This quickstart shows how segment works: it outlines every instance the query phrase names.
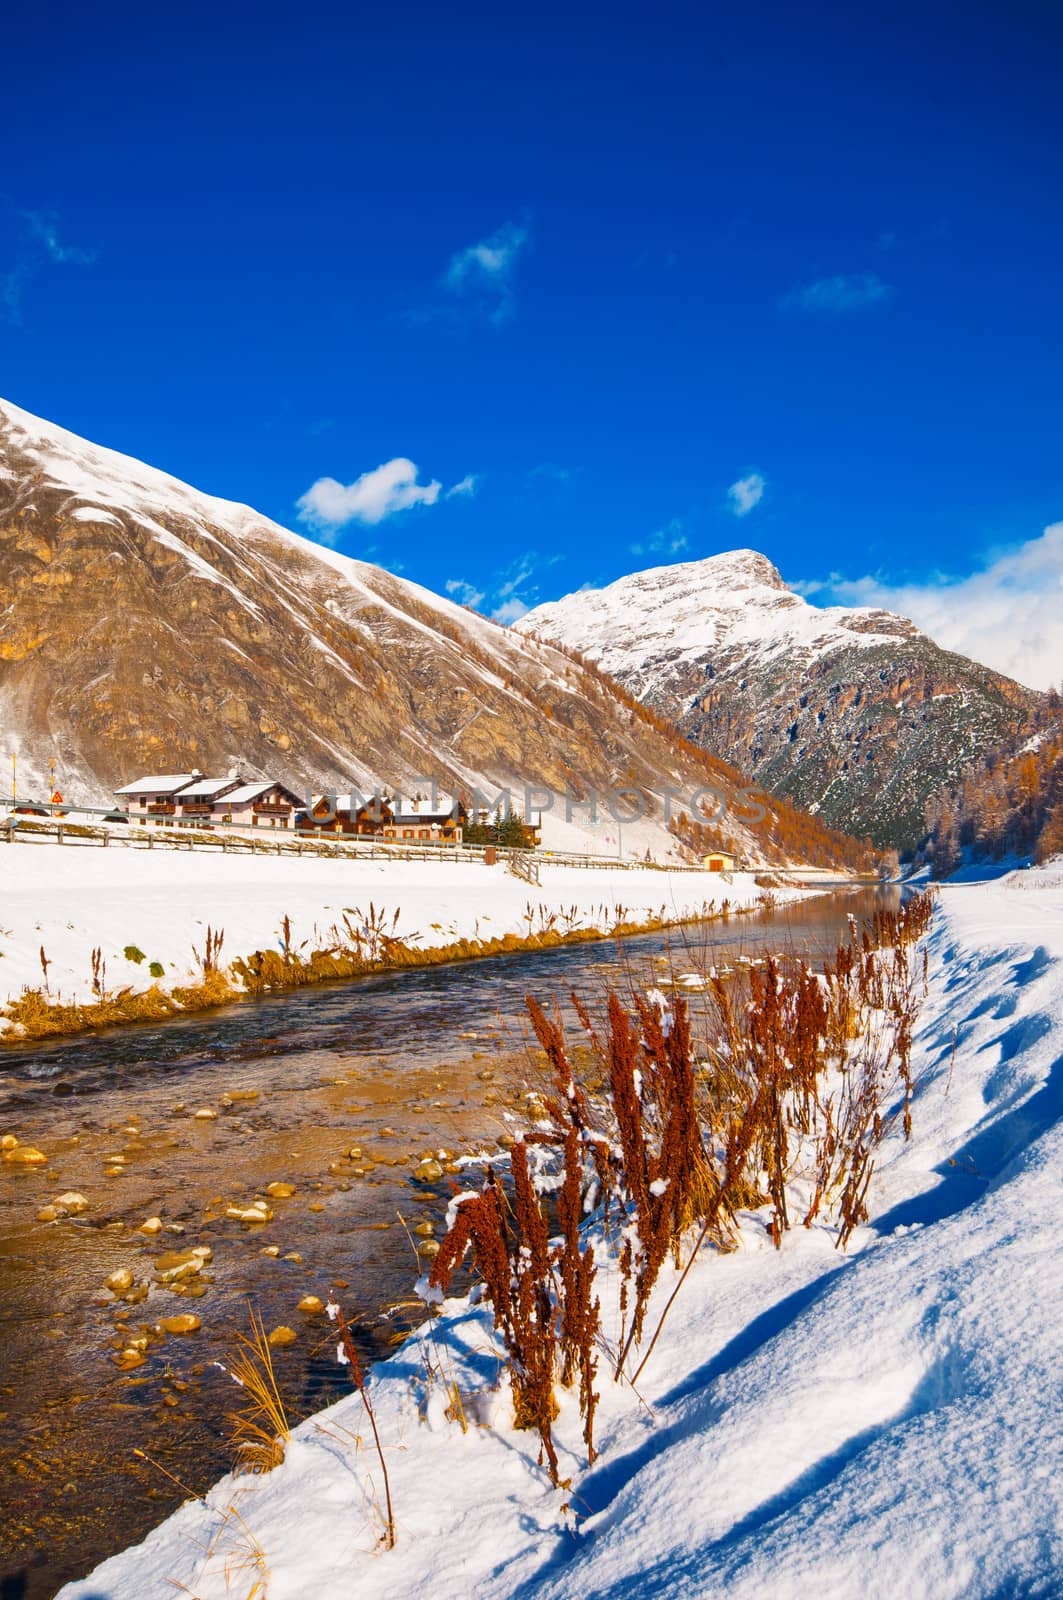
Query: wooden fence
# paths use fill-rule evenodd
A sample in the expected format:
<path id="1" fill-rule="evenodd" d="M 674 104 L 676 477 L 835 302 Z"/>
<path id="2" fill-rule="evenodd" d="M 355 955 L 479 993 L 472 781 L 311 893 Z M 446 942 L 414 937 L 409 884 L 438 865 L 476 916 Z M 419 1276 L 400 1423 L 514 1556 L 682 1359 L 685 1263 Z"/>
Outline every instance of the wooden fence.
<path id="1" fill-rule="evenodd" d="M 384 842 L 377 840 L 331 839 L 271 830 L 206 829 L 192 826 L 138 828 L 128 824 L 100 824 L 72 821 L 69 816 L 11 815 L 0 824 L 0 840 L 9 844 L 52 842 L 69 846 L 203 852 L 357 860 L 484 862 L 485 849 L 494 848 L 496 859 L 528 884 L 538 885 L 543 864 L 582 869 L 679 871 L 688 872 L 697 868 L 626 861 L 613 857 L 564 852 L 536 852 L 495 847 L 438 844 L 418 846 Z"/>

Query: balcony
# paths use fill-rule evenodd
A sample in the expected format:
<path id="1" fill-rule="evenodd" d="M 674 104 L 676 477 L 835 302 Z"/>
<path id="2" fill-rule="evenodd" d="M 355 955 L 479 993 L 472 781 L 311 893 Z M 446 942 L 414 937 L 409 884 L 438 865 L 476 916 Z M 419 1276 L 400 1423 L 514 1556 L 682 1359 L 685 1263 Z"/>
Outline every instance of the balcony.
<path id="1" fill-rule="evenodd" d="M 174 816 L 176 811 L 176 807 L 173 801 L 167 802 L 155 802 L 148 805 L 147 810 L 148 815 L 155 816 Z"/>
<path id="2" fill-rule="evenodd" d="M 255 814 L 267 816 L 286 817 L 290 816 L 293 808 L 291 804 L 285 802 L 267 801 L 254 802 L 252 809 Z"/>

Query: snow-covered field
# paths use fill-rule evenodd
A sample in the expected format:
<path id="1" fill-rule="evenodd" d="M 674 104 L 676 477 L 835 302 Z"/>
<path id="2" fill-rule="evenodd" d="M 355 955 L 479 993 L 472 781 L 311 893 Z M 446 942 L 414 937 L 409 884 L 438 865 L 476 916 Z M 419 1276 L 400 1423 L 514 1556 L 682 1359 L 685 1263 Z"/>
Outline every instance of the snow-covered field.
<path id="1" fill-rule="evenodd" d="M 371 1380 L 397 1514 L 397 1548 L 379 1548 L 382 1484 L 356 1395 L 301 1425 L 282 1465 L 265 1478 L 227 1479 L 173 1516 L 144 1543 L 61 1591 L 65 1600 L 153 1600 L 183 1592 L 208 1600 L 252 1593 L 273 1600 L 424 1594 L 581 1600 L 586 1596 L 749 1596 L 749 1600 L 1052 1597 L 1063 1590 L 1062 1254 L 1058 1241 L 1063 1099 L 1063 869 L 944 890 L 931 942 L 931 991 L 919 1024 L 913 1142 L 885 1145 L 871 1192 L 871 1220 L 842 1257 L 828 1228 L 795 1229 L 775 1253 L 757 1217 L 747 1217 L 740 1251 L 723 1257 L 707 1250 L 690 1276 L 635 1396 L 600 1373 L 599 1462 L 587 1469 L 571 1400 L 556 1423 L 566 1490 L 554 1490 L 537 1462 L 534 1436 L 513 1431 L 484 1309 L 452 1301 L 432 1340 L 410 1340 Z M 444 1417 L 448 1397 L 428 1366 L 461 1383 L 469 1431 Z"/>
<path id="2" fill-rule="evenodd" d="M 540 886 L 514 877 L 501 863 L 364 861 L 87 847 L 34 842 L 0 846 L 0 1005 L 15 999 L 25 987 L 42 988 L 41 948 L 46 956 L 49 993 L 70 1003 L 92 1004 L 92 951 L 102 950 L 108 990 L 149 987 L 151 961 L 163 966 L 162 987 L 178 986 L 199 976 L 193 948 L 202 951 L 207 925 L 224 932 L 221 965 L 260 949 L 279 948 L 282 918 L 291 918 L 293 944 L 325 945 L 345 910 L 368 914 L 371 904 L 391 919 L 398 910 L 397 936 L 422 948 L 539 932 L 546 917 L 571 913 L 571 925 L 605 931 L 621 920 L 685 919 L 727 898 L 733 907 L 751 906 L 764 894 L 747 874 L 726 882 L 708 872 L 567 868 L 542 864 Z M 125 957 L 127 946 L 143 954 L 143 961 Z"/>

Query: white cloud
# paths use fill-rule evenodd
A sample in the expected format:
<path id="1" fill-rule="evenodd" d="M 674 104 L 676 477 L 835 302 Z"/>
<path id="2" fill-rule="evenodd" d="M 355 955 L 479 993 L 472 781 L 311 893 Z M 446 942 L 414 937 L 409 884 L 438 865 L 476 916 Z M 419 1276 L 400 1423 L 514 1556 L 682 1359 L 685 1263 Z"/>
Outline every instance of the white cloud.
<path id="1" fill-rule="evenodd" d="M 857 274 L 831 276 L 793 287 L 779 301 L 780 309 L 824 316 L 837 316 L 882 305 L 893 296 L 893 288 L 871 271 Z"/>
<path id="2" fill-rule="evenodd" d="M 678 555 L 688 548 L 688 540 L 683 531 L 683 522 L 678 518 L 673 518 L 662 528 L 657 530 L 646 539 L 631 544 L 629 548 L 632 554 L 639 556 L 654 554 Z"/>
<path id="3" fill-rule="evenodd" d="M 513 222 L 506 222 L 490 236 L 453 254 L 443 278 L 444 286 L 454 295 L 462 299 L 469 308 L 480 311 L 496 324 L 506 321 L 513 314 L 514 300 L 512 283 L 517 261 L 529 238 L 528 229 Z"/>
<path id="4" fill-rule="evenodd" d="M 908 616 L 939 644 L 983 663 L 1034 688 L 1044 689 L 1063 680 L 1063 521 L 1047 527 L 1041 536 L 991 558 L 981 570 L 961 579 L 939 573 L 924 583 L 892 584 L 879 577 L 867 576 L 851 581 L 833 575 L 828 581 L 803 586 L 805 592 L 824 595 L 842 603 L 877 606 Z"/>
<path id="5" fill-rule="evenodd" d="M 752 472 L 730 485 L 727 491 L 731 512 L 737 517 L 745 517 L 762 501 L 766 488 L 766 480 L 761 473 Z"/>
<path id="6" fill-rule="evenodd" d="M 519 620 L 532 608 L 518 597 L 513 597 L 496 608 L 492 614 L 494 619 L 503 624 L 509 625 Z"/>
<path id="7" fill-rule="evenodd" d="M 445 492 L 444 498 L 448 500 L 457 497 L 471 497 L 476 494 L 478 485 L 478 475 L 469 474 Z"/>
<path id="8" fill-rule="evenodd" d="M 410 459 L 396 458 L 360 475 L 352 484 L 344 485 L 332 477 L 319 478 L 297 502 L 299 518 L 319 534 L 333 533 L 352 521 L 374 525 L 397 513 L 418 506 L 433 506 L 443 493 L 439 479 L 423 484 L 418 481 L 419 469 Z M 476 478 L 470 474 L 447 491 L 443 498 L 473 494 Z"/>
<path id="9" fill-rule="evenodd" d="M 459 604 L 467 606 L 473 609 L 479 609 L 485 597 L 483 590 L 478 590 L 464 579 L 453 578 L 446 580 L 445 587 L 446 593 L 456 599 Z"/>

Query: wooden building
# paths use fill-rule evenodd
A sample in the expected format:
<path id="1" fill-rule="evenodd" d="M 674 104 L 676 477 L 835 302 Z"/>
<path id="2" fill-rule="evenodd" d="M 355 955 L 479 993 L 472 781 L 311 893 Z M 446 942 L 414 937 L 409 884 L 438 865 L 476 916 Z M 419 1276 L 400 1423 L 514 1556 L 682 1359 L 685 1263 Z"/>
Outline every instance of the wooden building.
<path id="1" fill-rule="evenodd" d="M 453 796 L 440 794 L 431 799 L 419 795 L 413 798 L 401 797 L 396 800 L 392 819 L 382 827 L 385 840 L 415 844 L 434 844 L 455 845 L 461 843 L 467 814 L 465 806 Z"/>
<path id="2" fill-rule="evenodd" d="M 130 822 L 145 826 L 219 826 L 232 825 L 291 828 L 296 814 L 305 805 L 302 798 L 276 780 L 246 782 L 238 776 L 226 779 L 206 778 L 200 771 L 185 774 L 149 775 L 133 781 L 115 791 Z"/>
<path id="3" fill-rule="evenodd" d="M 380 836 L 385 828 L 393 824 L 394 812 L 390 801 L 384 797 L 343 794 L 315 796 L 300 823 L 301 829 L 348 836 Z"/>
<path id="4" fill-rule="evenodd" d="M 303 811 L 305 800 L 281 783 L 272 780 L 261 782 L 244 784 L 214 802 L 212 807 L 215 821 L 227 825 L 290 829 L 294 827 L 296 813 Z"/>
<path id="5" fill-rule="evenodd" d="M 178 814 L 177 795 L 203 776 L 197 772 L 191 773 L 145 776 L 119 788 L 115 792 L 129 819 L 143 826 L 150 824 L 165 826 L 174 824 Z"/>
<path id="6" fill-rule="evenodd" d="M 725 850 L 714 850 L 703 856 L 703 868 L 708 871 L 730 873 L 738 869 L 739 859 L 737 855 Z"/>

